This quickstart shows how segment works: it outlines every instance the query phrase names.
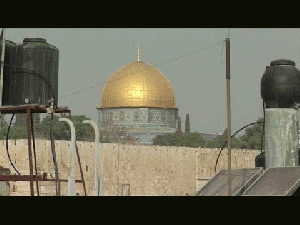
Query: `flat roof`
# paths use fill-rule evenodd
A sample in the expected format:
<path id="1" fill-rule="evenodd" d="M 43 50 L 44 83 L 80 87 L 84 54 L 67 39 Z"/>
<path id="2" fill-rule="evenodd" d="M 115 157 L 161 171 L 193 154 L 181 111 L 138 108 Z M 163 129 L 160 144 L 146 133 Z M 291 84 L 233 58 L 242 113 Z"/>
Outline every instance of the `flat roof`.
<path id="1" fill-rule="evenodd" d="M 232 195 L 239 195 L 243 193 L 260 175 L 263 171 L 263 168 L 259 167 L 255 168 L 249 168 L 237 169 L 231 170 L 231 175 L 232 179 L 231 183 L 232 189 Z M 228 171 L 226 170 L 221 170 L 205 185 L 196 193 L 196 196 L 227 196 L 228 194 Z"/>
<path id="2" fill-rule="evenodd" d="M 267 169 L 252 185 L 250 185 L 248 189 L 244 192 L 243 196 L 288 196 L 293 194 L 297 189 L 300 185 L 300 167 L 298 166 L 296 167 L 276 167 Z"/>

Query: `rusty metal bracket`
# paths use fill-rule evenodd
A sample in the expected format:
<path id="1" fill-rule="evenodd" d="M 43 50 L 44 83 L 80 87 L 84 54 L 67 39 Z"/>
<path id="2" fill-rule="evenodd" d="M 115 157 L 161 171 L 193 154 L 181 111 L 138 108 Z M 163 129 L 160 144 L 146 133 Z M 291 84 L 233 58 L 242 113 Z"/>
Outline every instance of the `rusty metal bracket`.
<path id="1" fill-rule="evenodd" d="M 30 173 L 29 175 L 2 175 L 0 176 L 0 180 L 9 181 L 29 181 L 30 183 L 30 190 L 31 196 L 34 196 L 34 189 L 33 182 L 36 181 L 36 182 L 41 181 L 56 181 L 56 179 L 48 179 L 43 176 L 35 174 L 34 176 L 33 171 L 33 167 L 32 150 L 31 141 L 32 138 L 31 133 L 31 123 L 32 118 L 31 114 L 34 113 L 47 113 L 49 110 L 49 106 L 44 105 L 32 104 L 28 104 L 24 105 L 14 106 L 7 105 L 9 106 L 0 106 L 0 114 L 22 113 L 26 113 L 27 115 L 26 124 L 27 128 L 28 140 L 28 157 Z M 65 107 L 55 107 L 55 109 L 52 105 L 51 111 L 53 110 L 54 113 L 72 113 L 70 112 L 72 111 Z M 68 181 L 66 180 L 59 180 L 62 181 Z M 39 192 L 37 188 L 37 193 L 40 193 Z M 78 179 L 77 182 L 79 181 Z M 38 188 L 38 184 L 37 187 Z"/>

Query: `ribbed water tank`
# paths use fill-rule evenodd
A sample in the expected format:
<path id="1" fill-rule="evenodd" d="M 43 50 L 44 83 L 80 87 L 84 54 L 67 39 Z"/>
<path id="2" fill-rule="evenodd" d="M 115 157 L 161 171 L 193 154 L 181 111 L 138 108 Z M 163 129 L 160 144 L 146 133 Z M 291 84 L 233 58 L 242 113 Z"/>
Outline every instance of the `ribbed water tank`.
<path id="1" fill-rule="evenodd" d="M 19 104 L 24 104 L 26 99 L 28 99 L 30 103 L 40 104 L 42 105 L 47 103 L 53 96 L 57 101 L 58 93 L 58 70 L 59 50 L 54 46 L 47 43 L 46 39 L 40 38 L 25 38 L 22 45 L 20 47 L 22 58 L 22 66 L 23 70 L 31 71 L 35 71 L 37 75 L 42 76 L 48 81 L 49 85 L 40 77 L 31 75 L 28 73 L 23 73 L 27 79 L 24 79 L 22 91 L 22 98 Z M 49 88 L 50 84 L 51 88 Z"/>
<path id="2" fill-rule="evenodd" d="M 13 72 L 10 72 L 9 77 L 9 95 L 5 97 L 4 105 L 23 105 L 27 103 L 34 104 L 44 105 L 53 98 L 57 101 L 53 104 L 57 105 L 58 91 L 58 72 L 59 50 L 54 46 L 47 43 L 46 39 L 40 38 L 24 38 L 23 43 L 15 47 L 15 51 L 14 58 L 11 63 Z"/>
<path id="3" fill-rule="evenodd" d="M 299 70 L 295 66 L 295 62 L 290 60 L 282 59 L 278 59 L 280 60 L 275 60 L 270 63 L 270 66 L 267 66 L 266 70 L 261 80 L 261 95 L 265 103 L 267 108 L 288 108 L 292 107 L 295 103 L 300 102 L 300 74 Z"/>
<path id="4" fill-rule="evenodd" d="M 5 54 L 4 61 L 3 80 L 3 87 L 2 104 L 4 105 L 8 105 L 9 96 L 14 94 L 11 89 L 11 82 L 13 82 L 12 76 L 13 77 L 14 76 L 14 72 L 13 67 L 15 65 L 17 56 L 16 54 L 17 48 L 16 49 L 17 44 L 11 41 L 7 40 L 6 39 L 5 46 Z M 0 45 L 0 50 L 2 53 L 2 45 Z"/>

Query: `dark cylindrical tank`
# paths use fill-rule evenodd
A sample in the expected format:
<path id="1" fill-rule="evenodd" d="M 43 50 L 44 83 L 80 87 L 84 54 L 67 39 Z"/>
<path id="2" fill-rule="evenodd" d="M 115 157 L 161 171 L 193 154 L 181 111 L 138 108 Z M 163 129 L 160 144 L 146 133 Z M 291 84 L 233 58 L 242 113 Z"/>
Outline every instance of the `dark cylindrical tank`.
<path id="1" fill-rule="evenodd" d="M 58 70 L 59 50 L 54 46 L 47 43 L 45 38 L 25 38 L 22 44 L 15 46 L 13 53 L 10 57 L 11 71 L 3 76 L 8 78 L 4 85 L 8 85 L 8 94 L 5 94 L 5 100 L 3 105 L 23 105 L 27 103 L 34 104 L 44 105 L 54 97 L 55 101 L 54 104 L 57 105 L 58 91 Z"/>
<path id="2" fill-rule="evenodd" d="M 5 62 L 3 73 L 3 87 L 2 104 L 7 106 L 9 97 L 12 94 L 10 88 L 10 84 L 12 81 L 11 77 L 14 75 L 12 66 L 15 62 L 16 54 L 16 48 L 17 44 L 11 41 L 7 40 L 6 39 L 5 46 L 5 51 L 4 64 Z M 2 45 L 0 45 L 0 50 L 2 53 Z"/>
<path id="3" fill-rule="evenodd" d="M 266 70 L 261 80 L 261 95 L 265 103 L 267 108 L 288 108 L 292 107 L 295 103 L 300 102 L 300 74 L 299 70 L 295 66 L 295 62 L 290 60 L 282 59 L 278 59 L 280 60 L 275 60 L 270 63 L 270 66 L 267 66 Z"/>
<path id="4" fill-rule="evenodd" d="M 265 153 L 263 150 L 263 152 L 256 156 L 255 159 L 255 167 L 261 167 L 265 168 L 265 163 L 266 165 L 265 160 Z"/>
<path id="5" fill-rule="evenodd" d="M 46 39 L 40 38 L 25 38 L 22 45 L 19 46 L 19 50 L 18 54 L 22 55 L 22 69 L 29 72 L 34 70 L 38 76 L 34 76 L 29 73 L 23 73 L 24 79 L 22 83 L 21 92 L 21 98 L 19 104 L 23 104 L 27 102 L 31 104 L 36 104 L 45 105 L 53 96 L 56 100 L 55 105 L 57 105 L 58 91 L 58 70 L 59 50 L 54 46 L 47 43 Z M 41 78 L 43 75 L 44 79 Z M 50 89 L 49 84 L 51 87 Z"/>

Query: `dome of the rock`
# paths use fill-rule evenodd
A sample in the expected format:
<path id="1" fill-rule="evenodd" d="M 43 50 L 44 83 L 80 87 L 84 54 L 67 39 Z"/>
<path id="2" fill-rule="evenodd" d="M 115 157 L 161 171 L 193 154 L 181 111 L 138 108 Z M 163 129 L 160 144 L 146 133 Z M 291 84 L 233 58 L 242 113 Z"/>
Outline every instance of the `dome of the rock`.
<path id="1" fill-rule="evenodd" d="M 142 61 L 135 61 L 121 68 L 114 73 L 107 82 L 103 89 L 101 96 L 101 103 L 100 108 L 132 107 L 162 108 L 175 108 L 175 96 L 173 88 L 171 84 L 165 76 L 156 68 Z"/>

